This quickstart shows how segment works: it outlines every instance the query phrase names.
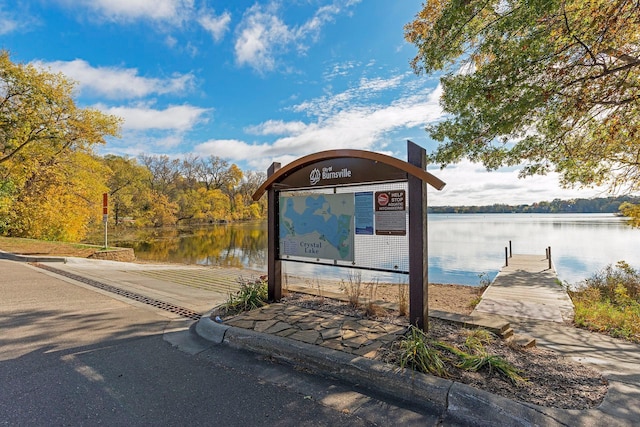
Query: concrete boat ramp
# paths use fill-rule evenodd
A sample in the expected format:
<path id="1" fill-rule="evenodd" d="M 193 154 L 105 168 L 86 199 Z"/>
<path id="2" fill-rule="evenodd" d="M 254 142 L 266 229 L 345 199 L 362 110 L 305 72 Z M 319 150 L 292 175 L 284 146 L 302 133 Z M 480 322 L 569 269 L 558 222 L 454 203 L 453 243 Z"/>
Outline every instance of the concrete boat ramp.
<path id="1" fill-rule="evenodd" d="M 566 291 L 561 285 L 555 270 L 547 257 L 543 255 L 514 255 L 508 259 L 508 265 L 504 266 L 482 296 L 481 301 L 476 307 L 472 315 L 491 314 L 512 317 L 559 322 L 571 322 L 574 314 L 573 304 Z"/>

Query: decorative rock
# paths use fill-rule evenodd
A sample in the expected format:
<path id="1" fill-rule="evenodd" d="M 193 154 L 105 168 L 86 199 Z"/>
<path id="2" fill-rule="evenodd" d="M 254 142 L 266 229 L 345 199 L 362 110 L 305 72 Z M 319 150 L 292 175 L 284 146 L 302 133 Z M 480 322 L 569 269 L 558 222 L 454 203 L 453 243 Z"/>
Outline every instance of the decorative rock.
<path id="1" fill-rule="evenodd" d="M 360 335 L 353 338 L 351 338 L 347 340 L 343 339 L 343 345 L 353 348 L 359 348 L 364 345 L 370 343 L 370 340 L 365 336 Z"/>
<path id="2" fill-rule="evenodd" d="M 333 328 L 331 329 L 327 329 L 320 332 L 323 339 L 324 340 L 329 340 L 333 339 L 342 337 L 342 332 L 340 328 Z"/>
<path id="3" fill-rule="evenodd" d="M 264 332 L 278 322 L 277 320 L 267 320 L 265 321 L 259 321 L 255 322 L 255 326 L 252 328 L 257 332 Z"/>
<path id="4" fill-rule="evenodd" d="M 264 331 L 267 333 L 274 334 L 278 334 L 279 332 L 287 330 L 292 329 L 291 325 L 285 322 L 280 321 L 275 324 L 266 330 Z"/>
<path id="5" fill-rule="evenodd" d="M 291 335 L 290 334 L 290 338 L 311 344 L 315 344 L 320 338 L 319 332 L 312 330 L 307 331 L 299 331 Z"/>
<path id="6" fill-rule="evenodd" d="M 248 329 L 253 329 L 255 322 L 254 320 L 236 319 L 232 319 L 225 322 L 229 325 L 241 328 Z"/>

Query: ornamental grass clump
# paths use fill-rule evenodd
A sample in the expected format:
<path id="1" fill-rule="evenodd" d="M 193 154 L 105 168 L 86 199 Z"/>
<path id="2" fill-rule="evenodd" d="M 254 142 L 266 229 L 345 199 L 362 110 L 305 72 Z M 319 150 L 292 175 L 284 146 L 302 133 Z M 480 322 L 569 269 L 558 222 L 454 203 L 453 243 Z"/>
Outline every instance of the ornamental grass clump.
<path id="1" fill-rule="evenodd" d="M 399 364 L 401 368 L 407 367 L 425 373 L 430 373 L 442 377 L 448 376 L 444 362 L 441 357 L 439 351 L 424 332 L 418 328 L 410 325 L 408 333 L 400 342 L 399 346 L 400 352 L 399 359 Z"/>
<path id="2" fill-rule="evenodd" d="M 520 371 L 502 357 L 490 354 L 486 351 L 482 345 L 476 345 L 480 342 L 473 340 L 473 346 L 472 353 L 468 353 L 450 344 L 438 343 L 438 346 L 456 356 L 458 360 L 454 362 L 455 366 L 460 369 L 468 371 L 477 372 L 484 368 L 488 369 L 489 372 L 495 371 L 502 375 L 513 383 L 523 382 L 527 380 L 520 375 Z M 465 347 L 469 348 L 466 343 Z"/>
<path id="3" fill-rule="evenodd" d="M 515 384 L 527 380 L 520 375 L 520 371 L 505 359 L 497 355 L 490 354 L 486 349 L 485 345 L 489 345 L 495 338 L 491 333 L 483 329 L 463 332 L 467 335 L 463 346 L 466 350 L 461 349 L 453 344 L 432 340 L 425 332 L 411 325 L 404 338 L 397 344 L 398 352 L 396 359 L 401 368 L 408 368 L 446 378 L 450 376 L 450 369 L 458 369 L 466 371 L 476 372 L 485 369 L 491 372 L 496 372 Z"/>
<path id="4" fill-rule="evenodd" d="M 574 304 L 574 322 L 577 326 L 635 342 L 640 342 L 640 273 L 625 262 L 620 260 L 615 266 L 609 265 L 578 285 L 575 290 L 568 290 Z"/>
<path id="5" fill-rule="evenodd" d="M 223 306 L 224 310 L 228 313 L 238 313 L 258 308 L 266 304 L 268 296 L 268 289 L 266 280 L 262 277 L 253 281 L 246 281 L 241 278 L 240 280 L 241 284 L 239 291 L 235 294 L 230 294 L 228 300 Z"/>

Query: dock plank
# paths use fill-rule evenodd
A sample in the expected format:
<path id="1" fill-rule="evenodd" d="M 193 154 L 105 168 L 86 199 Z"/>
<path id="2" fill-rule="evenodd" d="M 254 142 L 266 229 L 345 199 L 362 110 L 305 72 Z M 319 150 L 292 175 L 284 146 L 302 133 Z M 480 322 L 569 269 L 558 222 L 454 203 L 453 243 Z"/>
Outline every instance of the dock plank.
<path id="1" fill-rule="evenodd" d="M 554 268 L 549 269 L 549 261 L 544 256 L 534 255 L 513 255 L 509 260 L 509 265 L 502 268 L 492 283 L 484 292 L 479 303 L 474 310 L 475 314 L 487 313 L 506 316 L 560 322 L 567 322 L 573 319 L 574 310 L 572 302 L 565 289 L 561 286 Z"/>

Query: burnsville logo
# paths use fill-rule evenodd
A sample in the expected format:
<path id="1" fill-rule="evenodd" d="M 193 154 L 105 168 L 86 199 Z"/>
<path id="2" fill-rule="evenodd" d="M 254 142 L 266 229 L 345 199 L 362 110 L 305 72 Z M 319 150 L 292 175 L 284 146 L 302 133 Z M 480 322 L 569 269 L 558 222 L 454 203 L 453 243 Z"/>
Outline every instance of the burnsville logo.
<path id="1" fill-rule="evenodd" d="M 311 185 L 315 185 L 319 182 L 321 178 L 321 174 L 319 170 L 319 169 L 316 168 L 312 170 L 310 174 L 310 183 Z"/>

